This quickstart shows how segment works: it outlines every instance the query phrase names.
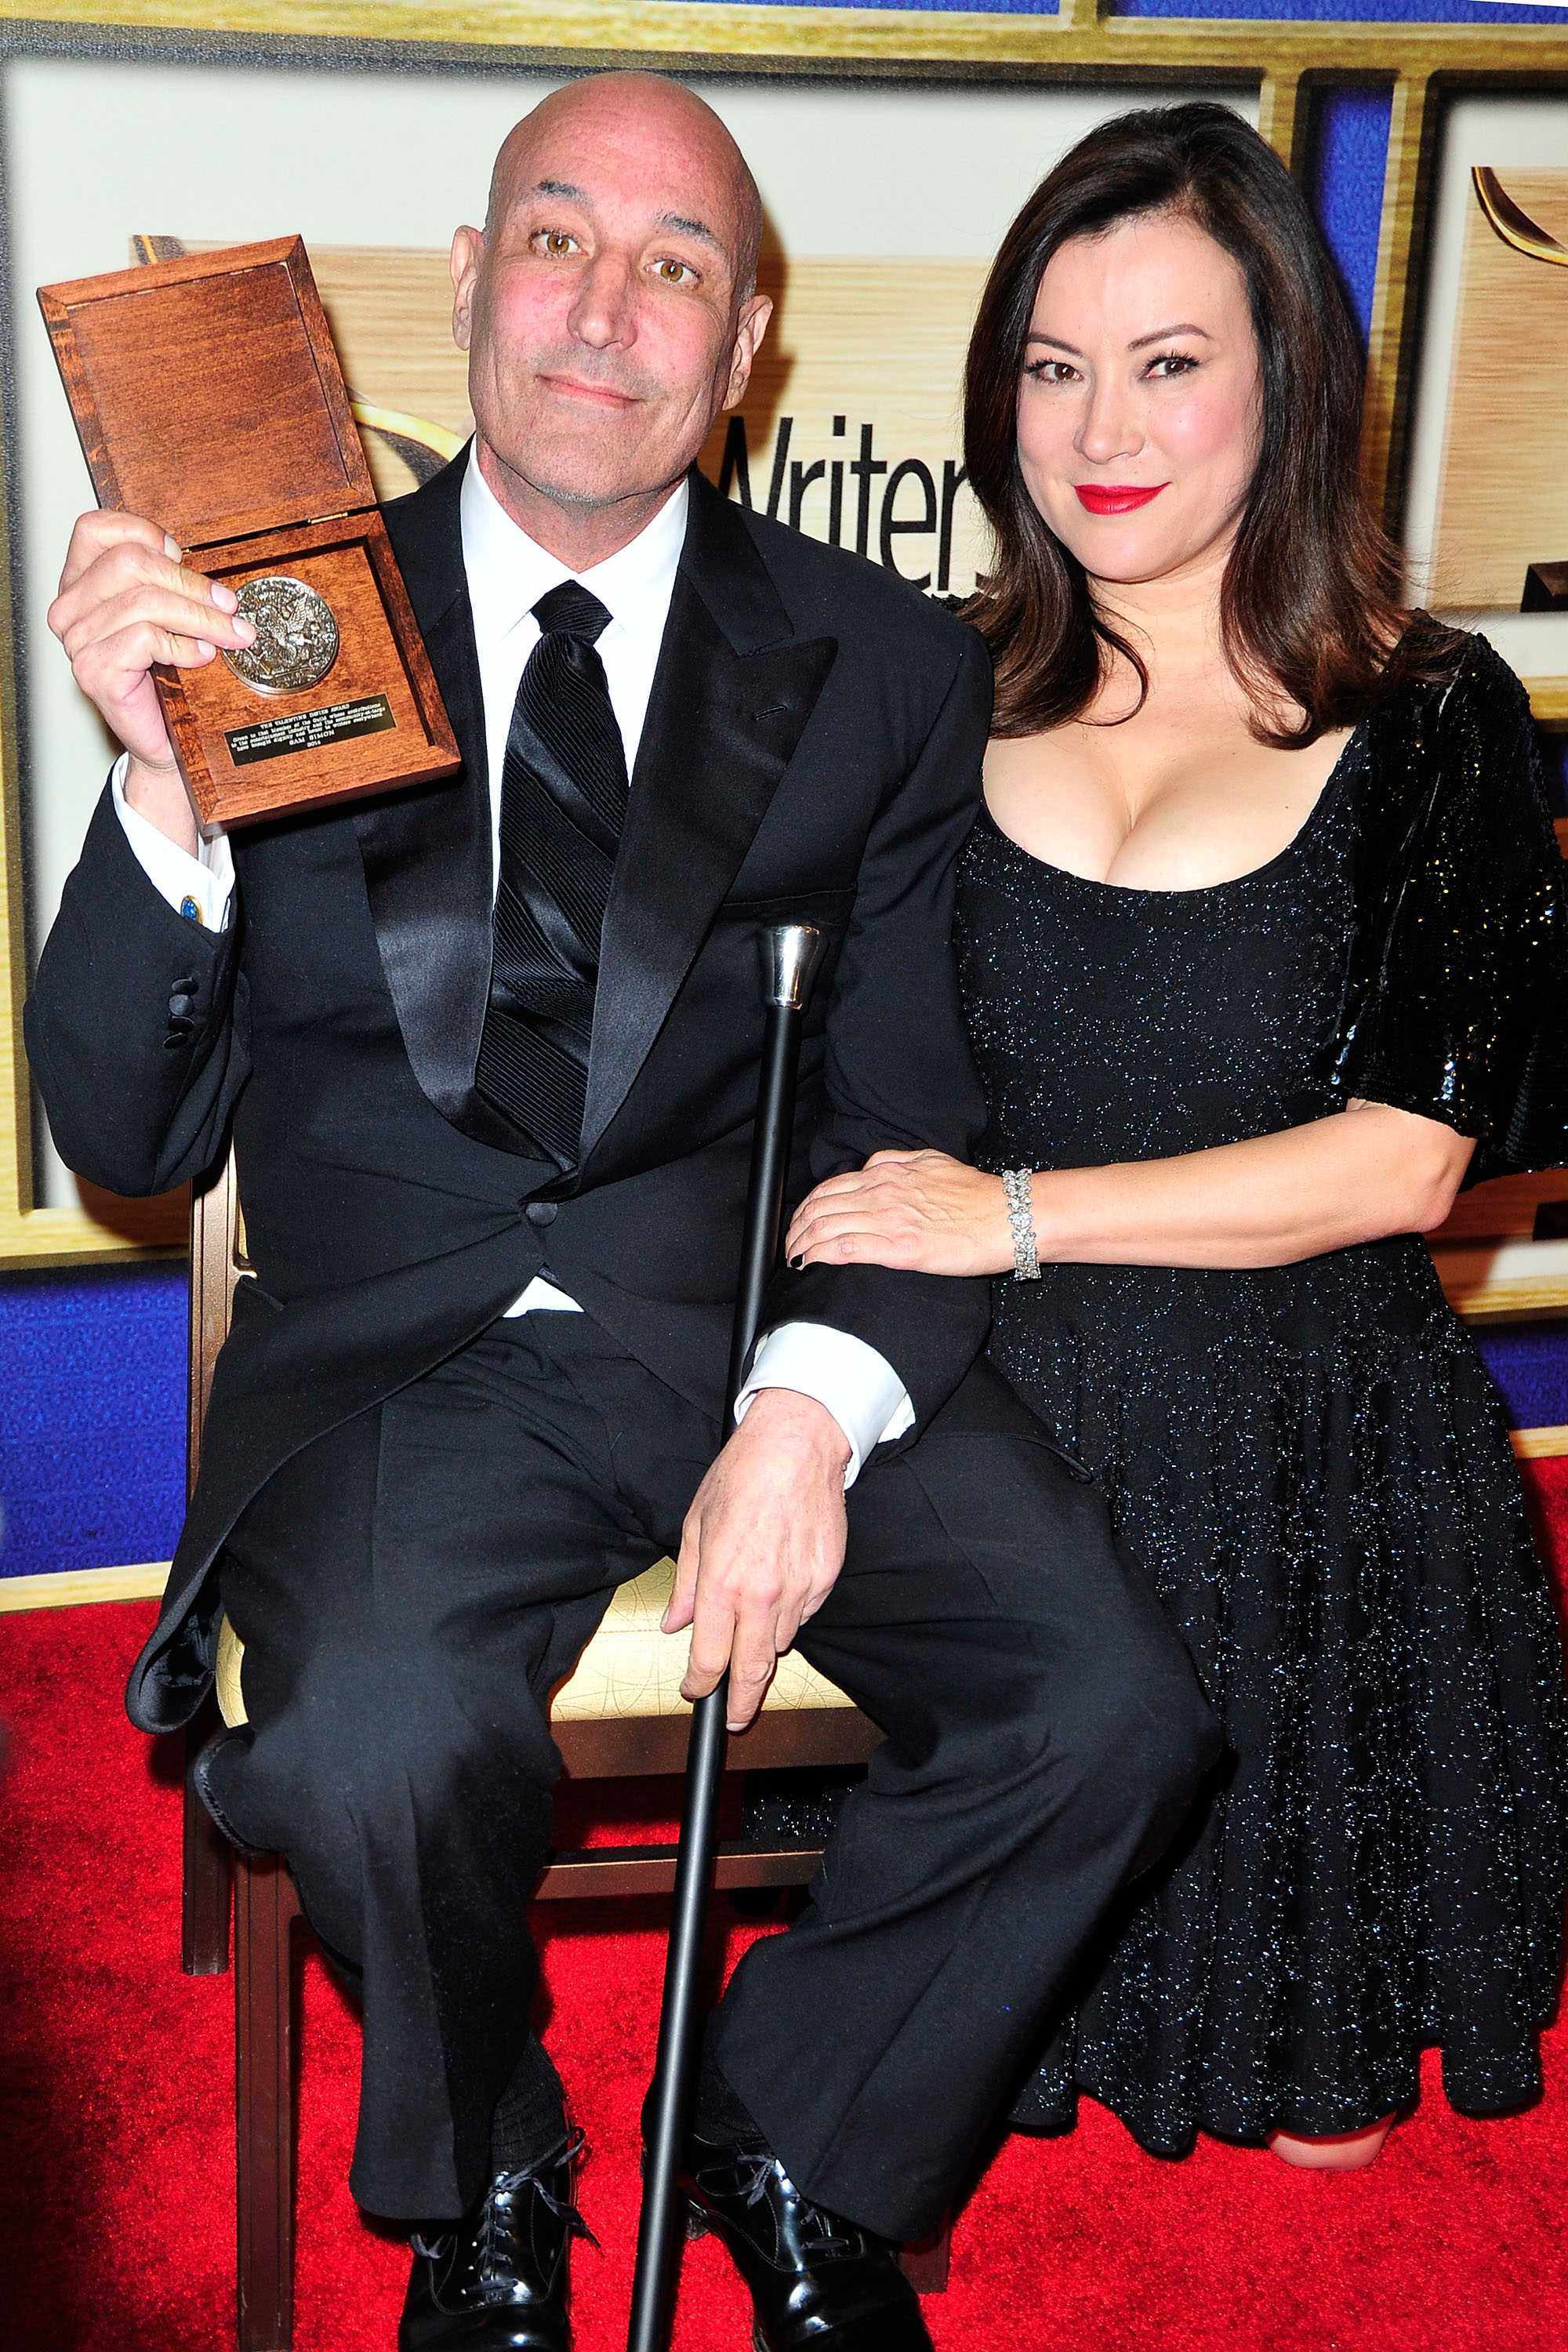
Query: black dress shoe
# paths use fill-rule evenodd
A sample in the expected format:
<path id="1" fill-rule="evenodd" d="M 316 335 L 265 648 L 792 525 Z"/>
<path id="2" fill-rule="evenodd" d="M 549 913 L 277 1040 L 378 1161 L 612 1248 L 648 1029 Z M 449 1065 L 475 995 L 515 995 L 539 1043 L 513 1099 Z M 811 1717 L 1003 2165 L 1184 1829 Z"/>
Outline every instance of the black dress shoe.
<path id="1" fill-rule="evenodd" d="M 752 2295 L 754 2352 L 932 2352 L 918 2298 L 899 2266 L 892 2244 L 816 2206 L 797 2189 L 777 2158 L 692 2140 L 679 2182 L 691 2206 L 696 2234 L 709 2227 L 723 2241 Z"/>
<path id="2" fill-rule="evenodd" d="M 571 2200 L 572 2171 L 584 2142 L 576 2133 L 557 2156 L 539 2166 L 496 2175 L 475 2210 L 447 2232 L 414 2239 L 415 2261 L 398 2335 L 399 2352 L 571 2352 L 572 2333 L 569 2316 L 569 2248 L 573 2235 L 592 2236 Z"/>

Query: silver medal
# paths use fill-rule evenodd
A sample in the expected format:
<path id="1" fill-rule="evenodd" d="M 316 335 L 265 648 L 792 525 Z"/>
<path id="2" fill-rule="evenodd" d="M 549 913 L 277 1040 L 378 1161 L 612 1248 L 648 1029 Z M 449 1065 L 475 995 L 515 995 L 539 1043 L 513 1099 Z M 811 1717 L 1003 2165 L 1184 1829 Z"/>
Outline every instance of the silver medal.
<path id="1" fill-rule="evenodd" d="M 319 592 L 290 575 L 272 574 L 250 578 L 237 592 L 238 613 L 254 624 L 258 636 L 248 647 L 223 651 L 226 663 L 246 685 L 260 694 L 281 695 L 315 687 L 331 669 L 340 650 L 339 630 L 331 606 Z"/>

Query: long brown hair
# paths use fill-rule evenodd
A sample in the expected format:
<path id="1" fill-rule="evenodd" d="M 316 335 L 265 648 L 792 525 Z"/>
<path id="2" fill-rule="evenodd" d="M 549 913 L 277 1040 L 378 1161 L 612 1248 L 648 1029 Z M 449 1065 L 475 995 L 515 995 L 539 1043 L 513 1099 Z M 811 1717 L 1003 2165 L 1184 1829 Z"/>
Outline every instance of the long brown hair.
<path id="1" fill-rule="evenodd" d="M 1229 109 L 1209 101 L 1129 111 L 1092 130 L 1064 156 L 1023 207 L 1005 237 L 987 281 L 969 347 L 965 380 L 965 465 L 994 536 L 995 563 L 966 611 L 988 642 L 996 669 L 995 734 L 1020 737 L 1080 716 L 1098 689 L 1113 650 L 1131 662 L 1147 693 L 1148 674 L 1135 648 L 1095 609 L 1083 567 L 1047 526 L 1028 495 L 1018 460 L 1016 411 L 1033 309 L 1046 265 L 1063 244 L 1138 215 L 1172 211 L 1193 220 L 1237 262 L 1246 284 L 1261 372 L 1259 454 L 1223 576 L 1220 619 L 1226 655 L 1254 705 L 1253 732 L 1262 742 L 1295 748 L 1359 719 L 1384 689 L 1409 675 L 1439 675 L 1449 666 L 1451 632 L 1410 627 L 1399 551 L 1363 490 L 1357 460 L 1363 371 L 1357 331 L 1331 258 L 1305 200 L 1270 147 Z M 1298 730 L 1269 727 L 1281 691 L 1307 714 Z"/>

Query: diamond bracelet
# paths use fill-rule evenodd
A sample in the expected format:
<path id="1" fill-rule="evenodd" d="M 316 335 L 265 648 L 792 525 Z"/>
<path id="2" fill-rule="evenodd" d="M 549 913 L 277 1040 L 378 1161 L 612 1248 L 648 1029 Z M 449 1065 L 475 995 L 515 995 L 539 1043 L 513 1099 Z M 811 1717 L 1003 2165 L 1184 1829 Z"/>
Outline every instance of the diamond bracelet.
<path id="1" fill-rule="evenodd" d="M 1003 1171 L 1002 1176 L 1014 1252 L 1014 1279 L 1017 1281 L 1039 1279 L 1040 1272 L 1033 1215 L 1032 1196 L 1033 1170 L 1026 1168 Z"/>

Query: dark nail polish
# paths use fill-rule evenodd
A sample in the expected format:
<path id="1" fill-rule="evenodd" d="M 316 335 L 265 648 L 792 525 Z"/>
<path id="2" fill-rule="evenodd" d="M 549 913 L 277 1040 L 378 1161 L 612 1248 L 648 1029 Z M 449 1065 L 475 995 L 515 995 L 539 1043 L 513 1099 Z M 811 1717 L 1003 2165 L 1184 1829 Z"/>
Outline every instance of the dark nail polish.
<path id="1" fill-rule="evenodd" d="M 804 1266 L 805 1261 L 804 1253 L 798 1253 L 789 1257 L 788 1264 L 791 1269 L 799 1270 Z"/>

